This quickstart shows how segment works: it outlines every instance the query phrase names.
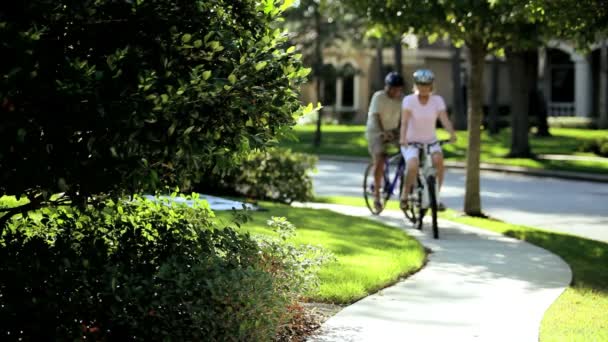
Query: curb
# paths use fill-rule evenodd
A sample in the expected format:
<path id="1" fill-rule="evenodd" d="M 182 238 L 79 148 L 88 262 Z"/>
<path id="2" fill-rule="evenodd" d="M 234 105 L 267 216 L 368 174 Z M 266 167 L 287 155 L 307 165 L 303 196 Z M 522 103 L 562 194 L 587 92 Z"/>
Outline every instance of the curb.
<path id="1" fill-rule="evenodd" d="M 480 170 L 485 171 L 500 172 L 514 174 L 519 174 L 540 177 L 548 177 L 573 180 L 594 182 L 603 183 L 608 183 L 608 174 L 586 173 L 567 171 L 534 169 L 522 167 L 505 165 L 481 163 L 480 166 Z M 369 158 L 365 157 L 340 156 L 334 155 L 318 155 L 319 160 L 354 162 L 369 162 Z M 465 169 L 466 167 L 465 162 L 459 162 L 446 160 L 445 164 L 447 168 Z"/>

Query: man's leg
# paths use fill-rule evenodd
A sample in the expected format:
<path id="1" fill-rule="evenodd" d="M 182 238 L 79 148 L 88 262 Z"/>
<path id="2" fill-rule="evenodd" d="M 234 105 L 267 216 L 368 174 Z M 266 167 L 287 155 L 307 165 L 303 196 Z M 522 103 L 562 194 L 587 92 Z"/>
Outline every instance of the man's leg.
<path id="1" fill-rule="evenodd" d="M 376 153 L 373 158 L 374 168 L 374 200 L 379 203 L 380 199 L 380 189 L 383 185 L 383 177 L 384 171 L 385 157 L 384 153 Z"/>
<path id="2" fill-rule="evenodd" d="M 383 178 L 385 163 L 386 154 L 384 148 L 382 139 L 380 135 L 377 135 L 370 138 L 369 143 L 368 149 L 373 160 L 374 169 L 373 173 L 374 181 L 374 205 L 377 211 L 382 209 L 382 203 L 380 199 L 380 190 L 383 185 Z"/>

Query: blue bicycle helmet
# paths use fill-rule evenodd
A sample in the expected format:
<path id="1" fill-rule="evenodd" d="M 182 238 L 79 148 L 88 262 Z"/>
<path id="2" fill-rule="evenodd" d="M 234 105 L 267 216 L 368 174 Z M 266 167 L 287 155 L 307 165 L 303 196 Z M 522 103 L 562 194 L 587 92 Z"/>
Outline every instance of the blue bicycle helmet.
<path id="1" fill-rule="evenodd" d="M 429 84 L 433 83 L 435 77 L 433 72 L 431 70 L 425 69 L 419 69 L 414 72 L 413 75 L 414 82 L 417 84 Z"/>
<path id="2" fill-rule="evenodd" d="M 404 85 L 404 80 L 402 76 L 399 73 L 395 72 L 391 72 L 386 75 L 385 80 L 385 85 L 391 87 L 403 87 Z"/>

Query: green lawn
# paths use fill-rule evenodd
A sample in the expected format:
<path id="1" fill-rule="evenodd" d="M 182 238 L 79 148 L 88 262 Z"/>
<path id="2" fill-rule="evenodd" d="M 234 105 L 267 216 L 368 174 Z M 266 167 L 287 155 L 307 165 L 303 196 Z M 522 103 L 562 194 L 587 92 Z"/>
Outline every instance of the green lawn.
<path id="1" fill-rule="evenodd" d="M 394 283 L 401 278 L 418 270 L 424 264 L 425 254 L 422 246 L 415 240 L 400 230 L 369 220 L 342 215 L 326 210 L 317 210 L 302 208 L 294 208 L 284 205 L 265 203 L 261 205 L 269 211 L 252 212 L 253 220 L 244 225 L 244 229 L 257 234 L 271 234 L 265 223 L 272 216 L 284 216 L 297 227 L 297 235 L 293 242 L 320 245 L 336 254 L 337 262 L 325 265 L 320 272 L 320 287 L 317 293 L 311 294 L 309 300 L 313 301 L 346 304 L 354 302 Z M 227 223 L 233 215 L 229 212 L 216 211 L 217 219 Z"/>
<path id="2" fill-rule="evenodd" d="M 515 225 L 489 219 L 477 218 L 464 216 L 460 213 L 452 210 L 448 210 L 439 214 L 442 218 L 489 230 L 529 242 L 546 249 L 563 258 L 570 266 L 573 272 L 573 282 L 567 289 L 553 304 L 545 314 L 541 327 L 541 341 L 608 341 L 608 266 L 608 244 L 565 234 L 557 233 L 525 226 Z M 362 198 L 333 196 L 317 199 L 321 202 L 361 206 L 365 205 Z M 397 209 L 398 205 L 397 201 L 390 201 L 388 209 Z"/>
<path id="3" fill-rule="evenodd" d="M 314 149 L 311 144 L 315 130 L 315 126 L 307 125 L 305 126 L 296 126 L 293 131 L 300 141 L 283 141 L 283 145 L 296 151 L 322 155 L 330 155 L 368 157 L 367 144 L 364 136 L 365 126 L 327 125 L 322 127 L 322 146 L 318 149 Z M 600 161 L 588 161 L 572 160 L 564 161 L 522 158 L 505 158 L 509 151 L 510 143 L 510 130 L 503 130 L 496 136 L 491 136 L 484 132 L 482 134 L 481 161 L 487 163 L 545 169 L 604 173 L 608 172 L 608 157 Z M 579 146 L 586 141 L 593 140 L 603 136 L 608 136 L 608 130 L 551 128 L 552 137 L 537 137 L 531 134 L 530 139 L 532 151 L 536 154 L 557 154 L 575 156 L 597 156 L 579 151 Z M 447 160 L 464 161 L 467 149 L 468 137 L 468 132 L 458 132 L 458 140 L 456 144 L 443 146 Z M 440 137 L 447 137 L 447 133 L 440 131 Z"/>

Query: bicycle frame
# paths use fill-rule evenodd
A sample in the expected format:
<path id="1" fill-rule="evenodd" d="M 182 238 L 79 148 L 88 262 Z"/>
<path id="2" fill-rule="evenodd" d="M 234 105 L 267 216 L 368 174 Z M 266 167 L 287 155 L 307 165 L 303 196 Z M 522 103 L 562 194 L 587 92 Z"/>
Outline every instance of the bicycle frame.
<path id="1" fill-rule="evenodd" d="M 425 209 L 429 209 L 429 194 L 427 190 L 427 181 L 430 176 L 436 177 L 437 171 L 433 164 L 430 150 L 432 146 L 436 144 L 440 144 L 440 142 L 437 142 L 429 144 L 413 143 L 409 144 L 419 149 L 419 158 L 418 183 L 418 187 L 422 188 L 421 191 L 422 196 L 421 201 L 421 208 Z M 438 186 L 436 182 L 434 192 L 437 199 L 438 193 Z"/>
<path id="2" fill-rule="evenodd" d="M 397 184 L 400 179 L 402 178 L 398 176 L 403 174 L 405 170 L 405 161 L 400 153 L 396 154 L 385 159 L 384 178 L 385 183 L 384 186 L 384 192 L 393 196 L 395 188 L 399 190 L 402 184 Z M 397 160 L 397 169 L 393 180 L 390 179 L 390 165 Z"/>
<path id="3" fill-rule="evenodd" d="M 364 173 L 363 190 L 363 195 L 367 206 L 373 215 L 379 215 L 384 208 L 384 204 L 389 200 L 392 195 L 396 192 L 398 196 L 401 194 L 403 175 L 405 168 L 405 162 L 401 154 L 399 153 L 385 158 L 384 163 L 384 170 L 382 183 L 380 185 L 381 190 L 380 199 L 383 205 L 380 209 L 374 204 L 376 190 L 374 177 L 375 167 L 374 163 L 369 163 Z"/>
<path id="4" fill-rule="evenodd" d="M 412 190 L 412 197 L 420 196 L 418 199 L 412 198 L 411 203 L 418 206 L 420 213 L 416 219 L 418 225 L 418 229 L 422 229 L 422 224 L 424 216 L 427 210 L 431 210 L 432 220 L 432 225 L 433 235 L 436 240 L 439 236 L 439 231 L 437 222 L 438 200 L 439 187 L 436 175 L 437 171 L 433 165 L 431 149 L 435 144 L 442 145 L 448 141 L 442 140 L 430 144 L 410 143 L 409 145 L 418 148 L 419 164 L 417 182 Z"/>

